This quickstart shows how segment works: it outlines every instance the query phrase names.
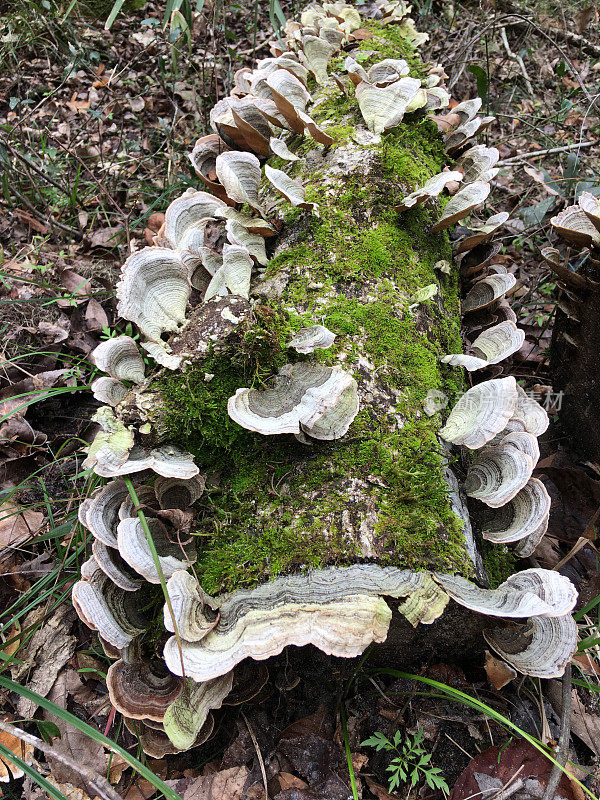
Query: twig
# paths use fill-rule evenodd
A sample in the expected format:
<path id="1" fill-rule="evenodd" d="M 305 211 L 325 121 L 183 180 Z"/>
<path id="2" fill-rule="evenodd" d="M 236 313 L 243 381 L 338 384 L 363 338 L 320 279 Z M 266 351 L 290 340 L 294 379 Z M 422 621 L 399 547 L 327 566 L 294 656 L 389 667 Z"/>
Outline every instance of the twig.
<path id="1" fill-rule="evenodd" d="M 39 738 L 23 731 L 19 728 L 7 722 L 0 721 L 0 730 L 28 744 L 55 759 L 82 777 L 86 785 L 86 792 L 93 796 L 98 796 L 104 800 L 123 800 L 122 796 L 116 792 L 105 778 L 80 765 L 76 762 Z"/>
<path id="2" fill-rule="evenodd" d="M 571 144 L 558 147 L 531 151 L 527 153 L 522 153 L 497 162 L 496 166 L 500 167 L 505 166 L 513 166 L 531 159 L 531 158 L 549 155 L 578 149 L 587 148 L 598 144 L 598 139 L 584 142 Z"/>
<path id="3" fill-rule="evenodd" d="M 505 27 L 501 27 L 500 32 L 502 41 L 508 56 L 516 61 L 519 66 L 527 88 L 528 94 L 533 97 L 534 93 L 533 87 L 521 56 L 511 50 L 507 37 Z"/>
<path id="4" fill-rule="evenodd" d="M 242 717 L 246 725 L 258 759 L 262 777 L 265 795 L 265 800 L 269 800 L 268 791 L 268 786 L 266 772 L 263 758 L 254 732 L 248 720 L 243 711 L 240 711 Z"/>
<path id="5" fill-rule="evenodd" d="M 594 544 L 587 537 L 581 536 L 577 541 L 566 556 L 557 563 L 552 569 L 553 571 L 557 571 L 584 547 L 586 546 L 590 546 L 595 549 Z"/>
<path id="6" fill-rule="evenodd" d="M 562 702 L 559 740 L 556 752 L 556 763 L 553 764 L 542 800 L 553 800 L 559 785 L 560 781 L 568 756 L 571 725 L 572 707 L 572 679 L 571 664 L 567 663 L 562 681 Z"/>

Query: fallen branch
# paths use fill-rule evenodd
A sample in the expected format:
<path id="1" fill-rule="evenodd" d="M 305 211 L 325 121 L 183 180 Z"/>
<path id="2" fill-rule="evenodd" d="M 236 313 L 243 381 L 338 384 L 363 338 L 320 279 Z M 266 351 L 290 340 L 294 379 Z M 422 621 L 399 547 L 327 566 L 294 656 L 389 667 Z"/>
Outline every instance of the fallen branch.
<path id="1" fill-rule="evenodd" d="M 5 721 L 0 721 L 0 730 L 28 744 L 60 762 L 83 778 L 86 786 L 86 791 L 92 796 L 97 796 L 104 800 L 123 800 L 120 794 L 118 794 L 104 777 L 92 772 L 58 751 L 38 737 L 25 732 L 19 728 Z"/>
<path id="2" fill-rule="evenodd" d="M 533 97 L 534 93 L 533 87 L 529 76 L 525 67 L 524 62 L 521 56 L 511 50 L 507 37 L 505 27 L 502 27 L 500 32 L 503 44 L 507 53 L 508 57 L 516 61 L 519 66 L 527 88 L 528 94 Z"/>
<path id="3" fill-rule="evenodd" d="M 513 166 L 524 163 L 532 158 L 560 153 L 580 149 L 588 148 L 594 145 L 598 144 L 598 140 L 590 140 L 592 141 L 581 142 L 547 149 L 537 150 L 526 153 L 519 154 L 497 162 L 497 167 L 509 166 Z"/>

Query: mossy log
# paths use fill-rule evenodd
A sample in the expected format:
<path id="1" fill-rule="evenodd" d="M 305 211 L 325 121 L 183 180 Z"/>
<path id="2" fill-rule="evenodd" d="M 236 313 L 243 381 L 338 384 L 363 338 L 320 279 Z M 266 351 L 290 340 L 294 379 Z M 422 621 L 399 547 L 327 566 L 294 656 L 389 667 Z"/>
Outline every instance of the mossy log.
<path id="1" fill-rule="evenodd" d="M 389 664 L 480 653 L 484 639 L 520 672 L 544 678 L 560 676 L 576 646 L 576 627 L 571 615 L 577 591 L 557 573 L 536 568 L 510 576 L 497 591 L 479 587 L 488 581 L 457 480 L 498 515 L 482 521 L 481 536 L 495 543 L 493 581 L 509 576 L 501 574 L 505 542 L 519 542 L 528 555 L 546 532 L 550 501 L 543 484 L 530 476 L 539 455 L 537 437 L 547 429 L 546 411 L 528 398 L 512 376 L 482 381 L 464 393 L 465 377 L 451 364 L 494 369 L 523 343 L 503 295 L 515 285 L 512 277 L 497 267 L 468 290 L 464 311 L 496 307 L 472 345 L 473 356 L 462 351 L 458 269 L 447 234 L 441 230 L 464 218 L 486 199 L 498 150 L 476 148 L 458 164 L 463 171 L 442 173 L 449 155 L 491 121 L 475 117 L 480 100 L 466 101 L 437 123 L 456 127 L 444 142 L 423 106 L 429 101 L 420 79 L 437 83 L 441 72 L 420 63 L 406 37 L 419 39 L 402 3 L 384 6 L 395 26 L 361 20 L 353 6 L 327 4 L 338 16 L 328 21 L 323 9 L 306 10 L 302 24 L 291 22 L 286 31 L 302 43 L 302 56 L 338 52 L 347 35 L 338 24 L 353 28 L 352 59 L 329 64 L 360 80 L 355 92 L 340 79 L 329 85 L 322 60 L 314 63 L 310 117 L 303 110 L 311 96 L 286 66 L 282 54 L 274 72 L 236 73 L 236 90 L 259 92 L 263 80 L 274 100 L 225 101 L 210 117 L 218 134 L 204 137 L 193 147 L 196 172 L 223 199 L 197 190 L 173 200 L 154 246 L 132 254 L 124 265 L 117 292 L 119 313 L 147 338 L 140 346 L 168 368 L 144 378 L 145 360 L 132 337 L 120 336 L 99 345 L 91 358 L 108 376 L 92 383 L 92 392 L 106 404 L 94 417 L 100 426 L 83 465 L 115 480 L 95 491 L 78 509 L 81 523 L 95 535 L 94 549 L 73 589 L 73 604 L 88 627 L 98 630 L 112 658 L 106 683 L 115 707 L 127 714 L 138 705 L 139 677 L 170 674 L 161 682 L 161 744 L 143 744 L 151 756 L 194 747 L 212 731 L 208 710 L 220 708 L 249 658 L 257 662 L 277 655 L 290 645 L 315 645 L 321 652 L 348 659 L 383 641 Z M 491 235 L 504 216 L 460 241 L 474 258 L 460 269 L 466 275 L 481 270 L 490 257 L 476 253 L 475 240 Z M 260 106 L 268 119 L 286 111 L 290 129 L 307 129 L 322 145 L 287 133 L 285 143 L 256 115 Z M 434 199 L 446 181 L 468 183 L 448 200 Z M 392 68 L 393 87 L 387 92 L 367 78 Z M 225 203 L 245 203 L 270 220 L 242 216 Z M 487 617 L 529 620 L 482 631 Z M 458 454 L 478 449 L 465 477 Z M 448 103 L 448 93 L 432 86 L 431 104 Z M 289 68 L 308 78 L 301 62 L 287 59 Z M 453 406 L 442 431 L 440 407 Z M 308 24 L 322 20 L 321 40 Z M 245 109 L 258 128 L 235 109 Z"/>
<path id="2" fill-rule="evenodd" d="M 252 287 L 250 305 L 235 296 L 197 306 L 183 334 L 170 342 L 175 353 L 197 348 L 191 364 L 182 372 L 160 374 L 151 380 L 151 418 L 167 438 L 186 447 L 209 478 L 198 533 L 201 553 L 196 567 L 202 587 L 211 594 L 229 591 L 302 569 L 372 560 L 384 565 L 475 575 L 477 559 L 469 522 L 438 440 L 439 414 L 427 417 L 422 406 L 429 392 L 443 392 L 451 405 L 464 384 L 460 371 L 439 363 L 440 355 L 461 351 L 458 270 L 444 275 L 435 264 L 452 258 L 447 232 L 428 232 L 440 211 L 439 203 L 398 214 L 393 206 L 447 163 L 442 137 L 425 113 L 412 114 L 398 128 L 379 137 L 367 132 L 354 99 L 331 87 L 316 92 L 311 114 L 336 141 L 331 147 L 292 141 L 289 146 L 303 156 L 294 169 L 317 209 L 315 214 L 281 203 L 285 222 L 278 238 L 268 240 L 272 249 L 269 265 Z M 284 363 L 314 358 L 327 365 L 341 364 L 359 383 L 360 412 L 347 434 L 339 441 L 302 443 L 291 435 L 267 437 L 243 430 L 227 416 L 227 400 L 241 386 L 261 387 Z M 390 55 L 408 57 L 414 76 L 425 74 L 410 45 L 393 26 L 386 28 L 372 24 L 374 36 L 361 45 L 369 54 L 364 66 Z M 303 357 L 286 347 L 296 330 L 320 322 L 337 335 L 333 347 Z M 425 287 L 434 287 L 434 296 L 420 303 L 418 293 Z"/>

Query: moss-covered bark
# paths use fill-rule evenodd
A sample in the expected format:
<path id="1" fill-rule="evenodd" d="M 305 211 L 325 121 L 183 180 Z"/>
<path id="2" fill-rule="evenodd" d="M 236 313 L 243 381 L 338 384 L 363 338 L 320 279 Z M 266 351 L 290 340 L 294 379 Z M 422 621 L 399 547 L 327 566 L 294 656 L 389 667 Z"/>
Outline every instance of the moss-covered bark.
<path id="1" fill-rule="evenodd" d="M 183 372 L 163 375 L 153 384 L 161 390 L 161 419 L 170 437 L 192 452 L 209 478 L 197 533 L 200 552 L 197 568 L 202 586 L 211 593 L 253 584 L 283 572 L 368 559 L 391 565 L 473 574 L 462 521 L 453 511 L 438 438 L 439 416 L 425 416 L 422 403 L 430 390 L 444 391 L 451 403 L 462 386 L 460 374 L 438 362 L 441 354 L 460 351 L 458 276 L 441 274 L 433 265 L 452 256 L 446 233 L 427 232 L 439 210 L 418 208 L 399 215 L 393 205 L 445 165 L 442 141 L 434 125 L 421 113 L 409 115 L 400 127 L 376 141 L 365 130 L 354 98 L 331 88 L 318 93 L 311 113 L 337 141 L 328 150 L 305 139 L 289 144 L 305 157 L 294 170 L 307 188 L 307 199 L 318 204 L 318 216 L 280 204 L 286 222 L 267 270 L 253 286 L 251 308 L 246 309 L 240 324 Z M 342 441 L 305 445 L 290 436 L 270 438 L 244 431 L 227 418 L 226 402 L 239 386 L 261 386 L 283 363 L 307 358 L 285 348 L 295 329 L 321 322 L 338 336 L 333 347 L 314 356 L 326 364 L 342 364 L 358 381 L 361 411 Z M 408 57 L 416 75 L 423 69 L 411 48 L 395 28 L 379 29 L 373 24 L 374 37 L 362 43 L 359 57 L 365 66 L 391 55 Z M 438 291 L 430 301 L 414 302 L 415 292 L 434 283 Z M 207 312 L 206 307 L 188 326 L 187 337 Z"/>

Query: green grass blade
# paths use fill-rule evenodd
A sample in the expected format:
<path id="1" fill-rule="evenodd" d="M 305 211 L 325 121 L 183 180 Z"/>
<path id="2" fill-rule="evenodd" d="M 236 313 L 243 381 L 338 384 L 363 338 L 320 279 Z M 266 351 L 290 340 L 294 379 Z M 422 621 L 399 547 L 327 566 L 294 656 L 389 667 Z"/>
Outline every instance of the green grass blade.
<path id="1" fill-rule="evenodd" d="M 109 30 L 124 4 L 125 0 L 116 0 L 110 12 L 105 24 L 105 30 Z"/>
<path id="2" fill-rule="evenodd" d="M 18 694 L 30 700 L 74 727 L 94 741 L 99 743 L 110 750 L 118 754 L 139 774 L 150 782 L 168 800 L 182 800 L 181 796 L 168 786 L 146 766 L 120 746 L 89 725 L 59 706 L 38 694 L 6 677 L 0 675 L 0 687 Z"/>
<path id="3" fill-rule="evenodd" d="M 342 728 L 344 744 L 351 787 L 353 800 L 359 800 L 353 765 L 348 733 L 345 707 L 342 701 L 340 708 L 340 717 Z"/>

